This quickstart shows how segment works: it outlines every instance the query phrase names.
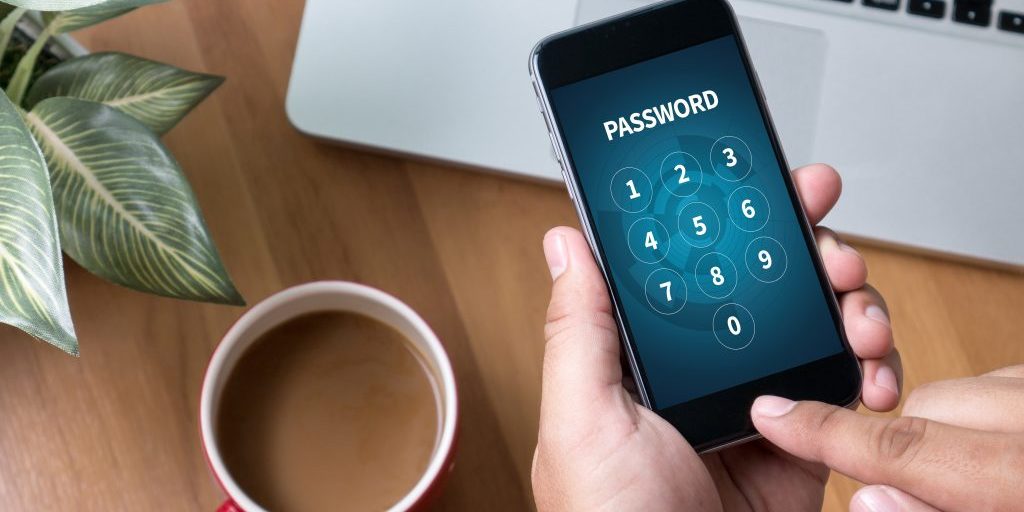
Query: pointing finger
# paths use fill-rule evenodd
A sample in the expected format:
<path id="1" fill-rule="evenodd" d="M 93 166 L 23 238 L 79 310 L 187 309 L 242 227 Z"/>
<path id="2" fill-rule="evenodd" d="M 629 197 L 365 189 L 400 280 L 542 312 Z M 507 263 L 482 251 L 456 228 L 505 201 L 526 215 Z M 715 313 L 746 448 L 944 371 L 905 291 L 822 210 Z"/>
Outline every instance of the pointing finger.
<path id="1" fill-rule="evenodd" d="M 757 399 L 752 409 L 752 418 L 756 427 L 764 437 L 782 449 L 802 459 L 823 463 L 835 470 L 867 484 L 884 484 L 901 489 L 943 510 L 1015 510 L 1024 499 L 1024 489 L 1014 478 L 1024 466 L 1024 443 L 1020 436 L 985 432 L 948 425 L 920 418 L 906 417 L 892 419 L 865 416 L 849 410 L 816 402 L 794 402 L 778 397 L 763 396 Z"/>

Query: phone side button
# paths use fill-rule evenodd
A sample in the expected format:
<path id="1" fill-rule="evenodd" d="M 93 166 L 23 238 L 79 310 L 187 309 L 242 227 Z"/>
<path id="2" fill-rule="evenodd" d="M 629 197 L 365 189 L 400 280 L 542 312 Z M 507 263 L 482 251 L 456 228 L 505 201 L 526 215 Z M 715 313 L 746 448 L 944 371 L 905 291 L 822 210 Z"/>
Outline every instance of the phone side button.
<path id="1" fill-rule="evenodd" d="M 568 195 L 570 199 L 573 204 L 577 204 L 576 196 L 572 188 L 569 183 L 567 174 L 563 170 L 563 174 L 564 184 Z"/>
<path id="2" fill-rule="evenodd" d="M 549 131 L 548 133 L 551 146 L 552 153 L 556 160 L 563 168 L 563 174 L 564 172 L 564 166 L 557 150 L 557 145 L 553 133 Z"/>

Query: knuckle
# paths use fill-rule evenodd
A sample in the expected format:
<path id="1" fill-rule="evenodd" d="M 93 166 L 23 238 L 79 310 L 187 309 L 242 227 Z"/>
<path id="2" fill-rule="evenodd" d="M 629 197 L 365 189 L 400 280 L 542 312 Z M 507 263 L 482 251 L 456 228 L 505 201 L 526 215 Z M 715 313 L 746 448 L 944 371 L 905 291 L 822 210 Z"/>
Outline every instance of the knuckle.
<path id="1" fill-rule="evenodd" d="M 551 299 L 546 314 L 546 323 L 550 324 L 561 323 L 564 319 L 573 317 L 578 314 L 600 313 L 606 315 L 610 315 L 612 311 L 608 292 L 602 280 L 595 283 L 590 280 L 575 280 L 571 282 L 564 282 L 561 278 L 555 285 Z"/>
<path id="2" fill-rule="evenodd" d="M 824 438 L 836 438 L 840 432 L 844 427 L 840 410 L 838 407 L 829 407 L 827 411 L 820 415 L 817 422 L 810 431 L 819 433 Z M 819 444 L 819 458 L 826 460 L 832 459 L 836 454 L 836 448 L 830 443 Z"/>
<path id="3" fill-rule="evenodd" d="M 816 431 L 832 433 L 842 427 L 841 409 L 837 407 L 829 407 L 827 411 L 820 416 L 818 425 Z"/>
<path id="4" fill-rule="evenodd" d="M 556 343 L 558 339 L 565 337 L 566 333 L 575 332 L 610 333 L 617 334 L 617 329 L 614 319 L 607 311 L 594 311 L 574 310 L 567 308 L 560 308 L 555 311 L 550 310 L 544 328 L 546 340 L 548 344 Z"/>
<path id="5" fill-rule="evenodd" d="M 901 467 L 905 467 L 912 463 L 917 457 L 923 444 L 928 426 L 928 420 L 921 418 L 909 416 L 904 416 L 887 422 L 874 434 L 872 444 L 879 458 L 895 464 Z"/>

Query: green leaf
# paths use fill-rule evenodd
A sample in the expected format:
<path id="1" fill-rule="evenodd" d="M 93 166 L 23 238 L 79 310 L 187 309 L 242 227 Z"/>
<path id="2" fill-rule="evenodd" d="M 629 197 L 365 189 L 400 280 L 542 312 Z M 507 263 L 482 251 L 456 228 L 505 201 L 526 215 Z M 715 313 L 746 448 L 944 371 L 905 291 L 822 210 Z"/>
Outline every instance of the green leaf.
<path id="1" fill-rule="evenodd" d="M 102 3 L 105 0 L 3 0 L 4 3 L 31 10 L 44 11 L 57 11 L 77 9 Z"/>
<path id="2" fill-rule="evenodd" d="M 17 109 L 4 95 L 0 93 L 0 322 L 14 326 L 73 355 L 78 355 L 78 347 L 67 302 L 54 201 L 43 157 Z"/>
<path id="3" fill-rule="evenodd" d="M 171 154 L 155 135 L 142 124 L 131 117 L 103 104 L 65 97 L 41 100 L 25 117 L 46 158 L 50 171 L 63 247 L 66 253 L 86 269 L 113 282 L 139 290 L 172 297 L 221 303 L 243 304 L 243 300 L 232 284 L 208 233 L 190 186 Z"/>
<path id="4" fill-rule="evenodd" d="M 60 12 L 48 12 L 43 14 L 44 23 L 54 35 L 62 34 L 90 26 L 124 14 L 142 6 L 162 2 L 166 0 L 108 0 L 100 4 L 73 10 L 64 10 Z"/>
<path id="5" fill-rule="evenodd" d="M 7 48 L 16 26 L 26 11 L 24 8 L 14 8 L 5 4 L 0 4 L 0 17 L 3 21 L 0 21 L 0 59 L 4 56 Z"/>
<path id="6" fill-rule="evenodd" d="M 66 96 L 103 103 L 134 117 L 159 135 L 170 129 L 196 105 L 223 82 L 223 77 L 190 72 L 168 65 L 120 53 L 97 53 L 71 59 L 51 69 L 36 81 L 27 97 L 26 105 L 30 107 L 49 97 Z"/>

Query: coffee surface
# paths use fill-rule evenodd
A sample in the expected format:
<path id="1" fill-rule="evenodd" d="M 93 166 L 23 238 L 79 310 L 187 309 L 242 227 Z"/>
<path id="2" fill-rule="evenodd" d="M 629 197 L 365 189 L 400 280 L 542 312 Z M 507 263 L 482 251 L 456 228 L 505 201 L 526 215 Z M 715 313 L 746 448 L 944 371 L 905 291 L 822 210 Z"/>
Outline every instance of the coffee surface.
<path id="1" fill-rule="evenodd" d="M 244 354 L 229 376 L 221 401 L 217 425 L 217 437 L 227 469 L 246 494 L 269 511 L 384 510 L 397 502 L 413 487 L 426 468 L 434 448 L 438 429 L 438 412 L 430 376 L 401 333 L 368 317 L 347 313 L 331 312 L 311 314 L 294 319 L 266 333 Z"/>

